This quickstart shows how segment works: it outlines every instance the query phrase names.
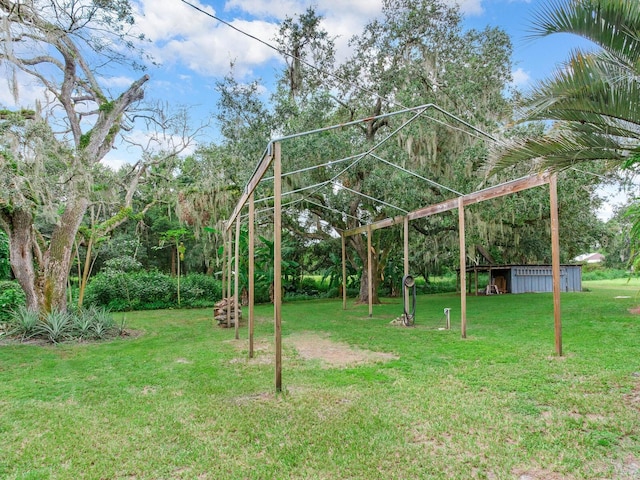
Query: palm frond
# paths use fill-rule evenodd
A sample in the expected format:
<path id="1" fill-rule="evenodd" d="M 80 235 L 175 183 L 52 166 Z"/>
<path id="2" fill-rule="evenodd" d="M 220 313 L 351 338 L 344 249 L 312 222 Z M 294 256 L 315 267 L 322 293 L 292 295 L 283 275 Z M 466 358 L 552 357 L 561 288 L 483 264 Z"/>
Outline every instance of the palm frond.
<path id="1" fill-rule="evenodd" d="M 582 133 L 577 133 L 573 131 L 556 131 L 551 134 L 536 138 L 514 139 L 495 147 L 491 153 L 491 157 L 496 159 L 494 168 L 500 170 L 517 164 L 528 163 L 532 164 L 534 170 L 541 170 L 546 169 L 561 170 L 575 165 L 579 163 L 599 160 L 620 162 L 625 160 L 634 154 L 640 152 L 640 148 L 621 143 L 611 136 Z"/>
<path id="2" fill-rule="evenodd" d="M 590 40 L 614 56 L 637 65 L 640 58 L 640 40 L 637 35 L 640 30 L 640 2 L 633 0 L 554 0 L 546 3 L 534 16 L 534 20 L 531 30 L 533 37 L 545 36 L 556 33 L 570 33 L 578 35 Z"/>

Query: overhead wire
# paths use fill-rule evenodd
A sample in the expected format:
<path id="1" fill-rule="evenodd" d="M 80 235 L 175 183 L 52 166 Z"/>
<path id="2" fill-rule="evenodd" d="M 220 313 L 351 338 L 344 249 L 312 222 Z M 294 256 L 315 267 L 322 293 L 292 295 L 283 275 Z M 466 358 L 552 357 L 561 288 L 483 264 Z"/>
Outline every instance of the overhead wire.
<path id="1" fill-rule="evenodd" d="M 334 73 L 323 69 L 307 61 L 303 58 L 286 51 L 238 27 L 214 14 L 203 9 L 187 0 L 180 0 L 185 4 L 197 11 L 215 20 L 237 32 L 273 50 L 282 55 L 289 57 L 318 72 L 371 95 L 378 99 L 406 110 L 413 110 L 392 99 L 389 99 L 372 90 L 353 81 L 348 80 Z M 336 181 L 340 176 L 358 163 L 368 155 L 397 168 L 402 168 L 371 153 L 408 124 L 412 122 L 423 114 L 428 108 L 424 108 L 392 133 L 366 152 L 339 160 L 332 163 L 344 162 L 355 158 L 355 160 L 338 174 L 333 176 L 329 181 L 307 187 L 286 193 L 291 194 L 306 190 L 315 188 L 312 194 L 316 192 L 329 183 L 339 185 Z M 429 116 L 430 120 L 447 127 L 480 138 L 480 135 L 500 144 L 498 139 L 478 128 L 466 121 L 434 104 L 430 104 L 436 110 L 474 131 L 471 132 Z M 462 195 L 461 193 L 420 176 L 405 169 L 401 169 L 428 182 L 450 191 L 457 195 Z M 290 172 L 285 175 L 291 175 L 318 168 L 316 165 L 294 172 Z M 353 191 L 353 192 L 384 204 L 381 200 Z M 294 137 L 297 135 L 283 137 L 277 140 L 283 140 Z M 389 204 L 390 207 L 403 211 L 399 207 Z M 267 148 L 267 154 L 272 141 Z M 333 162 L 329 162 L 323 166 L 329 165 Z M 270 196 L 261 200 L 268 200 Z M 271 177 L 262 180 L 273 179 Z"/>
<path id="2" fill-rule="evenodd" d="M 347 84 L 389 104 L 405 109 L 409 108 L 398 101 L 385 97 L 374 91 L 351 80 L 345 78 L 332 72 L 325 70 L 307 61 L 303 58 L 286 51 L 240 28 L 212 13 L 208 12 L 187 0 L 180 0 L 185 4 L 205 15 L 221 23 L 239 33 L 258 42 L 282 55 L 289 57 L 314 70 L 322 74 L 335 79 L 344 84 Z M 480 134 L 492 140 L 497 142 L 498 140 L 492 136 L 454 115 L 438 107 L 436 108 L 442 113 L 451 117 Z M 436 122 L 464 132 L 469 133 L 465 131 L 432 118 Z"/>

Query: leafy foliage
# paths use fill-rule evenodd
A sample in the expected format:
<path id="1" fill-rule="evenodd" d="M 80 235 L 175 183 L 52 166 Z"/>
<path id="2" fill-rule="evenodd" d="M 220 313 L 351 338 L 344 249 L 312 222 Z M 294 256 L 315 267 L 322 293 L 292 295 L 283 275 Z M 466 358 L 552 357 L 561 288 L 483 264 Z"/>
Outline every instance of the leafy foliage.
<path id="1" fill-rule="evenodd" d="M 87 288 L 86 305 L 103 306 L 112 311 L 141 310 L 177 307 L 177 278 L 157 271 L 121 272 L 105 271 L 99 273 L 93 277 Z M 181 306 L 207 306 L 211 305 L 221 298 L 221 290 L 220 281 L 211 276 L 202 274 L 188 274 L 181 279 Z"/>
<path id="2" fill-rule="evenodd" d="M 39 331 L 39 321 L 40 321 L 38 312 L 29 309 L 24 306 L 20 306 L 9 314 L 8 331 L 9 335 L 17 336 L 23 339 L 27 339 L 36 335 Z"/>
<path id="3" fill-rule="evenodd" d="M 25 294 L 17 282 L 11 281 L 0 281 L 0 321 L 4 321 L 8 319 L 12 311 L 25 304 Z"/>
<path id="4" fill-rule="evenodd" d="M 601 48 L 594 51 L 576 50 L 566 62 L 552 77 L 538 85 L 523 101 L 520 123 L 534 120 L 553 121 L 553 126 L 545 136 L 520 139 L 499 146 L 494 153 L 494 160 L 502 167 L 533 160 L 542 167 L 565 168 L 580 162 L 607 160 L 612 168 L 631 167 L 640 152 L 640 112 L 637 107 L 637 100 L 640 96 L 640 40 L 637 34 L 640 29 L 640 3 L 615 0 L 590 0 L 570 1 L 545 1 L 533 21 L 532 36 L 546 36 L 558 33 L 570 33 L 586 38 Z"/>
<path id="5" fill-rule="evenodd" d="M 117 325 L 112 315 L 107 309 L 100 307 L 91 307 L 72 312 L 53 311 L 41 318 L 38 312 L 22 306 L 12 312 L 7 322 L 7 335 L 23 340 L 34 339 L 44 340 L 50 343 L 58 343 L 68 340 L 100 340 L 110 338 L 119 335 L 123 332 L 124 325 Z"/>

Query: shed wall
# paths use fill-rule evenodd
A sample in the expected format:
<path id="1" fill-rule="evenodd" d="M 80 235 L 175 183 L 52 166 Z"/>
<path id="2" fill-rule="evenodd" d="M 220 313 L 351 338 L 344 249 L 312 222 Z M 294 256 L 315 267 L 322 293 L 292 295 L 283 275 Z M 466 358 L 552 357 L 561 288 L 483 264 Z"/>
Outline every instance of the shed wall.
<path id="1" fill-rule="evenodd" d="M 516 293 L 541 292 L 553 292 L 553 286 L 552 267 L 544 265 L 542 266 L 513 266 L 511 270 L 510 285 L 510 293 Z M 560 269 L 560 288 L 562 292 L 579 292 L 582 290 L 581 283 L 581 265 L 563 265 Z"/>

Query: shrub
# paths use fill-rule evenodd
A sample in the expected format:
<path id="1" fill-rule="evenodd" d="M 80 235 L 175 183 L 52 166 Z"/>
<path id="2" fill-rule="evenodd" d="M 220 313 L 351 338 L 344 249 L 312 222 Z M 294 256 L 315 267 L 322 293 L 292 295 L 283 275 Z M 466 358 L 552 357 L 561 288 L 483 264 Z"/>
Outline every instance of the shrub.
<path id="1" fill-rule="evenodd" d="M 66 312 L 60 311 L 52 311 L 46 315 L 43 321 L 39 322 L 37 328 L 38 336 L 42 336 L 52 343 L 57 343 L 72 337 L 74 324 L 72 315 Z"/>
<path id="2" fill-rule="evenodd" d="M 102 306 L 111 311 L 144 310 L 177 307 L 177 279 L 157 271 L 122 272 L 104 271 L 93 277 L 87 288 L 85 300 L 86 305 Z M 181 306 L 210 306 L 221 298 L 221 286 L 219 281 L 211 276 L 200 274 L 191 274 L 181 278 Z"/>
<path id="3" fill-rule="evenodd" d="M 628 278 L 633 275 L 624 270 L 604 268 L 600 265 L 587 264 L 583 265 L 582 274 L 582 279 L 587 281 L 592 280 L 607 280 L 623 278 Z"/>
<path id="4" fill-rule="evenodd" d="M 23 340 L 35 336 L 38 332 L 39 320 L 39 316 L 38 312 L 28 309 L 24 306 L 19 306 L 19 307 L 8 313 L 8 327 L 7 331 L 9 335 L 14 336 L 21 337 Z"/>
<path id="5" fill-rule="evenodd" d="M 0 281 L 0 321 L 5 321 L 9 320 L 12 311 L 14 311 L 25 304 L 25 296 L 23 291 L 17 282 L 11 281 Z"/>
<path id="6" fill-rule="evenodd" d="M 218 299 L 222 297 L 221 290 L 221 283 L 212 276 L 203 274 L 189 274 L 181 279 L 181 301 L 184 306 L 204 306 L 210 306 Z"/>
<path id="7" fill-rule="evenodd" d="M 54 343 L 72 339 L 82 340 L 111 338 L 122 333 L 125 324 L 117 325 L 110 312 L 102 307 L 90 307 L 74 313 L 54 311 L 41 318 L 38 313 L 27 309 L 21 306 L 12 313 L 8 323 L 9 328 L 7 332 L 9 336 L 18 337 L 23 340 L 30 338 L 39 338 Z"/>

